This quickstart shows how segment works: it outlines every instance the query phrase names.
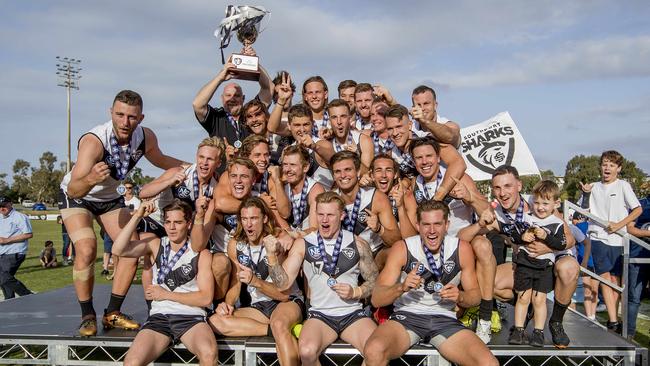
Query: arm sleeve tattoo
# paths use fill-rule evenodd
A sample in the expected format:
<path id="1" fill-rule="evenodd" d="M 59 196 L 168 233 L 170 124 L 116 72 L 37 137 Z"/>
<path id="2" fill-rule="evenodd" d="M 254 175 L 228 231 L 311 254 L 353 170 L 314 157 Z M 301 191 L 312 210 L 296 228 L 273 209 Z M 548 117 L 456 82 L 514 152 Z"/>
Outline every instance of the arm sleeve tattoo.
<path id="1" fill-rule="evenodd" d="M 361 298 L 367 298 L 372 294 L 378 274 L 378 268 L 374 260 L 369 244 L 364 240 L 357 237 L 357 245 L 360 255 L 360 272 L 365 282 L 360 286 L 359 286 L 362 291 Z"/>
<path id="2" fill-rule="evenodd" d="M 270 276 L 272 280 L 276 287 L 283 289 L 288 287 L 288 276 L 285 270 L 281 264 L 277 263 L 269 267 L 270 272 Z"/>

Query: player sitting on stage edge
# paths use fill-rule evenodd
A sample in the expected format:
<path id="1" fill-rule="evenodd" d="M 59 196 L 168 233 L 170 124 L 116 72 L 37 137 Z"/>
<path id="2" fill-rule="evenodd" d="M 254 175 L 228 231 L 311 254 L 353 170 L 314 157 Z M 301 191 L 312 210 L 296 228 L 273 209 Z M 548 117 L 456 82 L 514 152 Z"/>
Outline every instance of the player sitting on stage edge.
<path id="1" fill-rule="evenodd" d="M 212 303 L 214 283 L 211 271 L 211 256 L 209 250 L 194 251 L 190 242 L 190 229 L 192 225 L 192 209 L 190 204 L 175 198 L 171 203 L 163 208 L 164 226 L 167 236 L 160 238 L 155 237 L 144 240 L 129 240 L 141 219 L 157 209 L 151 201 L 143 203 L 138 209 L 114 242 L 113 251 L 116 255 L 133 258 L 147 256 L 153 264 L 152 271 L 152 282 L 145 285 L 145 298 L 152 301 L 148 319 L 136 336 L 124 360 L 124 365 L 146 365 L 156 360 L 172 344 L 181 342 L 198 358 L 200 365 L 215 365 L 217 358 L 217 344 L 213 333 L 206 321 L 206 312 L 204 308 Z M 199 206 L 194 220 L 203 221 L 205 207 Z"/>

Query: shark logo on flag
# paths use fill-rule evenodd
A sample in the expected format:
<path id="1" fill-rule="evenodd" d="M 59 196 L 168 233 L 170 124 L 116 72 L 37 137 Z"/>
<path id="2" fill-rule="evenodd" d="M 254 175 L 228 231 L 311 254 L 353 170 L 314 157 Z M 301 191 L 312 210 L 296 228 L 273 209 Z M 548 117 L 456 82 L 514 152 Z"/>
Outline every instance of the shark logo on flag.
<path id="1" fill-rule="evenodd" d="M 467 159 L 477 168 L 489 174 L 492 174 L 496 168 L 502 165 L 511 165 L 513 156 L 515 151 L 515 139 L 511 137 L 506 142 L 500 141 L 486 142 L 478 153 L 479 162 L 471 155 L 467 155 Z"/>
<path id="2" fill-rule="evenodd" d="M 532 174 L 539 175 L 539 170 L 529 149 L 520 132 L 508 112 L 502 112 L 484 122 L 461 129 L 461 143 L 459 151 L 466 162 L 468 175 L 475 180 L 490 180 L 495 169 L 502 165 L 510 165 L 516 167 L 520 175 L 528 175 Z"/>

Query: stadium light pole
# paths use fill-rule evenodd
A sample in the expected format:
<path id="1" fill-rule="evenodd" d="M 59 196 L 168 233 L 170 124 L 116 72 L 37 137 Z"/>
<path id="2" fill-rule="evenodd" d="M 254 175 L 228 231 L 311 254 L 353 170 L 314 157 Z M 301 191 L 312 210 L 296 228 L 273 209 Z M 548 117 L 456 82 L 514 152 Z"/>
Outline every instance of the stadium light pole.
<path id="1" fill-rule="evenodd" d="M 66 173 L 70 172 L 71 168 L 71 89 L 79 90 L 78 81 L 81 77 L 80 71 L 83 69 L 79 67 L 81 60 L 72 58 L 56 56 L 57 64 L 56 63 L 57 70 L 56 75 L 59 77 L 58 86 L 65 87 L 67 91 L 67 154 Z"/>

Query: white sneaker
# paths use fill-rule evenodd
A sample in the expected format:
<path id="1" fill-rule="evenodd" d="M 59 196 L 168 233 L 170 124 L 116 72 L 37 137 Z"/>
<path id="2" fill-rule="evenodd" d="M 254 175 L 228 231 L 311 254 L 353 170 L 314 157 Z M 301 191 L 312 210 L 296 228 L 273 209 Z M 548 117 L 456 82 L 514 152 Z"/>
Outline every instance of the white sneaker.
<path id="1" fill-rule="evenodd" d="M 603 303 L 599 303 L 596 308 L 596 312 L 605 312 L 607 309 L 605 304 Z"/>
<path id="2" fill-rule="evenodd" d="M 491 321 L 489 320 L 485 320 L 479 319 L 477 324 L 476 331 L 477 336 L 486 344 L 490 343 L 491 337 Z"/>

